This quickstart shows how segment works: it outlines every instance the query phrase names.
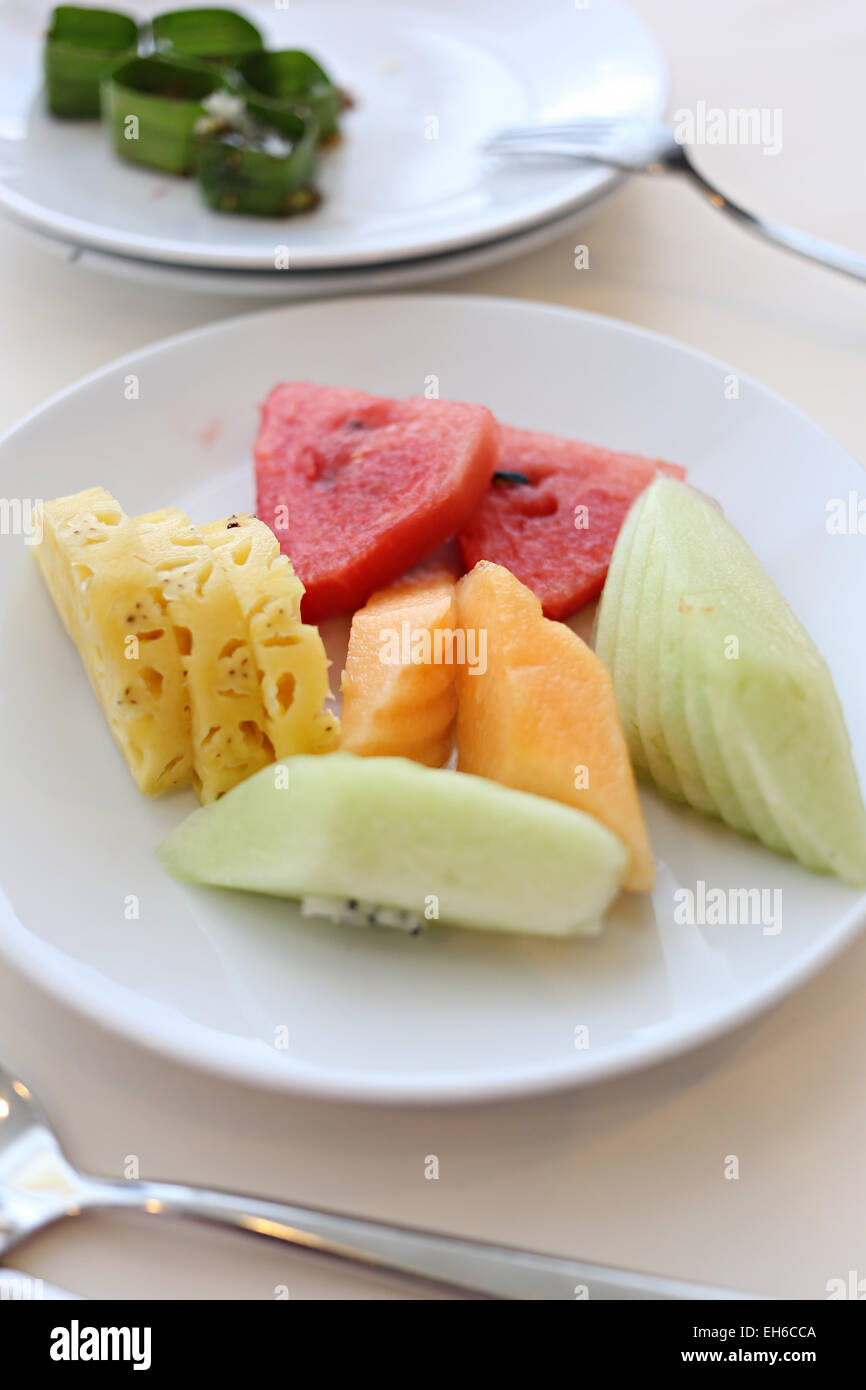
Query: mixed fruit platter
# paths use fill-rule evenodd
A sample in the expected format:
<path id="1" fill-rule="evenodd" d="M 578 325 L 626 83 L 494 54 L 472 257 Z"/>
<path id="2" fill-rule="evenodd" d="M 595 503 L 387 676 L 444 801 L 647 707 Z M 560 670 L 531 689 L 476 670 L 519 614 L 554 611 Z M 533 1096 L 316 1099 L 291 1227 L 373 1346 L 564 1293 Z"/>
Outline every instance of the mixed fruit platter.
<path id="1" fill-rule="evenodd" d="M 276 385 L 263 405 L 255 453 L 257 512 L 195 525 L 175 507 L 133 517 L 101 486 L 45 503 L 38 518 L 37 563 L 139 792 L 154 796 L 192 786 L 201 803 L 156 849 L 165 870 L 188 882 L 295 898 L 306 915 L 415 932 L 427 923 L 563 937 L 595 933 L 617 894 L 652 891 L 655 867 L 635 774 L 665 795 L 823 873 L 866 887 L 866 818 L 844 719 L 827 665 L 767 573 L 714 500 L 692 488 L 678 465 L 500 424 L 485 407 L 430 399 L 391 400 L 348 389 L 291 382 Z M 338 709 L 329 689 L 328 660 L 319 625 L 337 614 L 352 615 Z M 592 647 L 566 622 L 599 599 Z"/>
<path id="2" fill-rule="evenodd" d="M 195 176 L 207 205 L 218 211 L 282 217 L 309 209 L 319 200 L 314 181 L 319 150 L 339 136 L 339 116 L 348 100 L 313 55 L 298 49 L 266 50 L 261 33 L 249 19 L 228 8 L 198 8 L 165 12 L 143 24 L 123 12 L 61 5 L 53 11 L 45 41 L 44 68 L 47 107 L 53 116 L 65 119 L 102 119 L 116 154 L 125 160 L 164 173 Z"/>

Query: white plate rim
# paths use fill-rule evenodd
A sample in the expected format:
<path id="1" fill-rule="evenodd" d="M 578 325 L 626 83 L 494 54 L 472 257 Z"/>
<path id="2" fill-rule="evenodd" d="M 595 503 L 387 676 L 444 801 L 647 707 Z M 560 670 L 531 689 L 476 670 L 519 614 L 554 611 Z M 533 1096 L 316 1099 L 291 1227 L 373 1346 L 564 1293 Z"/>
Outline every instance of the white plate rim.
<path id="1" fill-rule="evenodd" d="M 338 269 L 287 272 L 256 270 L 232 270 L 141 259 L 85 246 L 78 246 L 16 221 L 12 224 L 35 245 L 50 243 L 52 252 L 77 251 L 77 256 L 61 256 L 66 263 L 137 283 L 168 285 L 195 293 L 211 293 L 234 297 L 272 298 L 284 302 L 303 302 L 319 297 L 325 298 L 385 292 L 473 273 L 543 249 L 580 223 L 621 189 L 627 176 L 617 173 L 605 186 L 576 207 L 517 233 L 438 255 Z"/>
<path id="2" fill-rule="evenodd" d="M 174 1040 L 168 1031 L 156 1031 L 123 1009 L 127 990 L 113 983 L 101 988 L 79 979 L 77 987 L 69 986 L 69 969 L 60 953 L 21 930 L 18 950 L 9 950 L 7 937 L 0 936 L 0 951 L 31 983 L 101 1028 L 168 1060 L 215 1077 L 305 1098 L 374 1105 L 457 1105 L 525 1098 L 595 1085 L 637 1073 L 686 1054 L 736 1031 L 778 1004 L 828 966 L 866 927 L 865 898 L 792 967 L 777 979 L 751 992 L 734 1008 L 727 1006 L 706 1014 L 689 1026 L 681 1025 L 676 1035 L 647 1043 L 636 1041 L 605 1049 L 604 1057 L 583 1060 L 579 1067 L 564 1061 L 509 1067 L 507 1074 L 483 1070 L 431 1073 L 407 1083 L 384 1071 L 366 1071 L 361 1079 L 357 1072 L 330 1067 L 325 1072 L 308 1063 L 295 1065 L 277 1060 L 262 1043 L 255 1071 L 225 1035 L 188 1021 Z M 147 1007 L 163 1019 L 166 1015 L 154 1005 Z M 185 1040 L 194 1033 L 196 1042 Z"/>
<path id="3" fill-rule="evenodd" d="M 433 1072 L 407 1081 L 381 1071 L 358 1072 L 279 1060 L 262 1043 L 254 1072 L 233 1041 L 215 1030 L 186 1019 L 179 1038 L 166 1028 L 166 1010 L 146 1000 L 137 1019 L 124 1009 L 124 999 L 132 992 L 113 982 L 97 987 L 77 973 L 75 985 L 69 984 L 69 959 L 16 922 L 12 934 L 0 932 L 0 953 L 32 983 L 99 1026 L 168 1059 L 220 1077 L 281 1092 L 326 1100 L 369 1104 L 444 1105 L 496 1101 L 583 1087 L 637 1072 L 682 1055 L 737 1030 L 791 994 L 832 962 L 866 925 L 866 893 L 849 911 L 777 975 L 745 993 L 737 1004 L 704 1011 L 693 1021 L 681 1023 L 674 1035 L 607 1046 L 602 1054 L 580 1053 L 580 1062 L 547 1060 L 499 1073 L 485 1069 Z M 597 313 L 507 296 L 418 294 L 380 297 L 403 302 L 407 309 L 430 298 L 456 307 L 471 302 L 583 320 L 672 349 L 727 373 L 734 370 L 728 363 L 656 331 Z M 191 344 L 208 334 L 226 332 L 267 315 L 309 310 L 310 305 L 282 305 L 237 316 L 176 334 L 116 359 L 52 395 L 0 438 L 3 449 L 34 422 L 80 390 L 117 371 L 170 348 Z M 738 380 L 786 409 L 854 463 L 852 456 L 799 408 L 739 370 Z M 146 1018 L 159 1019 L 163 1030 L 153 1031 Z"/>

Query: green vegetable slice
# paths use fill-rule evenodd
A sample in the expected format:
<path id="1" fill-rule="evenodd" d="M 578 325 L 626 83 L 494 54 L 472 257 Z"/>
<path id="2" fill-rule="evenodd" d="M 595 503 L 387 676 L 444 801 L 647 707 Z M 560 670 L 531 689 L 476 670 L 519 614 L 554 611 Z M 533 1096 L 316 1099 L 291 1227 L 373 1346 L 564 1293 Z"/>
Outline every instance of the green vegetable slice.
<path id="1" fill-rule="evenodd" d="M 204 64 L 152 55 L 133 59 L 120 66 L 103 85 L 103 114 L 115 151 L 126 160 L 168 173 L 183 174 L 192 172 L 196 157 L 195 125 L 206 116 L 205 99 L 223 86 L 222 75 Z"/>
<path id="2" fill-rule="evenodd" d="M 318 133 L 314 117 L 288 113 L 280 131 L 260 126 L 246 114 L 233 123 L 214 116 L 198 124 L 197 176 L 205 200 L 214 210 L 267 217 L 283 217 L 310 209 L 319 201 L 314 186 L 314 176 Z"/>
<path id="3" fill-rule="evenodd" d="M 242 15 L 230 9 L 218 8 L 204 8 L 172 11 L 154 17 L 150 26 L 156 52 L 181 58 L 194 58 L 218 64 L 234 64 L 246 54 L 253 53 L 263 48 L 263 38 L 258 29 Z"/>
<path id="4" fill-rule="evenodd" d="M 305 109 L 312 112 L 318 124 L 320 140 L 326 140 L 337 134 L 339 114 L 343 101 L 340 91 L 317 61 L 308 53 L 298 50 L 251 53 L 238 62 L 235 88 L 244 99 L 250 111 L 263 123 L 278 130 L 288 127 L 292 115 Z"/>
<path id="5" fill-rule="evenodd" d="M 53 115 L 65 118 L 92 118 L 100 115 L 100 84 L 118 64 L 137 52 L 138 26 L 134 19 L 122 12 L 60 5 L 53 11 L 44 49 L 44 71 L 48 108 Z"/>

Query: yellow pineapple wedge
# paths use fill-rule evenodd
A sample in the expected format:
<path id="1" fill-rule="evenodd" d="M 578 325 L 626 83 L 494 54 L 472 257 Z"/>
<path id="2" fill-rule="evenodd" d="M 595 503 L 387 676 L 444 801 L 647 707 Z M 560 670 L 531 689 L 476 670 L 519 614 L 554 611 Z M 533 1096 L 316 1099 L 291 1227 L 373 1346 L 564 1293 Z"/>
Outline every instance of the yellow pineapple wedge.
<path id="1" fill-rule="evenodd" d="M 180 651 L 190 708 L 193 757 L 193 781 L 201 803 L 211 802 L 274 759 L 274 750 L 265 728 L 266 718 L 246 622 L 235 591 L 217 557 L 183 512 L 171 507 L 138 517 L 135 522 L 145 556 L 156 570 Z"/>
<path id="2" fill-rule="evenodd" d="M 300 604 L 304 588 L 270 528 L 253 515 L 239 514 L 198 528 L 232 583 L 248 628 L 250 643 L 258 674 L 265 713 L 265 727 L 277 758 L 303 753 L 323 753 L 335 747 L 339 736 L 338 716 L 322 707 L 330 695 L 327 671 L 329 665 L 318 629 L 301 621 Z"/>
<path id="3" fill-rule="evenodd" d="M 75 644 L 109 725 L 140 791 L 152 795 L 187 784 L 192 776 L 192 743 L 181 661 L 155 569 L 143 552 L 135 525 L 109 492 L 99 486 L 70 496 L 42 504 L 42 539 L 34 548 L 35 557 L 64 626 Z"/>

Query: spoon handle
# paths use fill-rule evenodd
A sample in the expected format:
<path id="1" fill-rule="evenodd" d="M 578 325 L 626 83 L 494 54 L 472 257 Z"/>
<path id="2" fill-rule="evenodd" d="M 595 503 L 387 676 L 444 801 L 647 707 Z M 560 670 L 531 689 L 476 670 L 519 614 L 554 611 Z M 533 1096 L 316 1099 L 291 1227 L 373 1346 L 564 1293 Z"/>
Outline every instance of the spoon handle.
<path id="1" fill-rule="evenodd" d="M 725 195 L 705 178 L 691 161 L 687 151 L 683 149 L 683 158 L 676 166 L 679 171 L 687 175 L 715 208 L 724 213 L 743 228 L 790 252 L 861 281 L 866 281 L 866 257 L 847 248 L 814 235 L 752 213 Z"/>
<path id="2" fill-rule="evenodd" d="M 749 1299 L 752 1295 L 490 1244 L 460 1239 L 315 1209 L 292 1206 L 193 1187 L 153 1182 L 88 1181 L 88 1209 L 122 1206 L 159 1214 L 186 1217 L 281 1241 L 377 1271 L 429 1282 L 454 1291 L 497 1299 L 540 1300 Z"/>

